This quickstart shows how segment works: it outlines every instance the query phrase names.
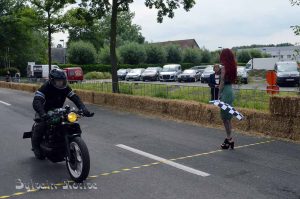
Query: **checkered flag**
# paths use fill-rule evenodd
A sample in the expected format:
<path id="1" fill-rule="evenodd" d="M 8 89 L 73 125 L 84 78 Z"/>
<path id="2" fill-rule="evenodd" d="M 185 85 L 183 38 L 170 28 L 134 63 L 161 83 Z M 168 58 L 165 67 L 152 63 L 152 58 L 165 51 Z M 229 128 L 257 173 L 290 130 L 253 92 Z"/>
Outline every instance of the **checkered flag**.
<path id="1" fill-rule="evenodd" d="M 239 120 L 243 120 L 244 116 L 240 113 L 234 108 L 230 105 L 219 100 L 212 100 L 214 101 L 210 101 L 209 103 L 214 104 L 214 105 L 219 107 L 224 110 L 227 111 L 234 116 Z"/>

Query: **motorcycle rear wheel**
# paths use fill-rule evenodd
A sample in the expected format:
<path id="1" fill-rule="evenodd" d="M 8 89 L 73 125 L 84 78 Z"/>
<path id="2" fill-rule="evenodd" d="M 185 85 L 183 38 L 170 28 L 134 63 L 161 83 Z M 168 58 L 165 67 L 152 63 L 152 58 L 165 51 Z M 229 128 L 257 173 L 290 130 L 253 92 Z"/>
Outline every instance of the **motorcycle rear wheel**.
<path id="1" fill-rule="evenodd" d="M 32 127 L 32 131 L 31 140 L 32 150 L 36 158 L 40 160 L 44 160 L 45 159 L 45 155 L 43 153 L 41 149 L 39 149 L 38 153 L 35 149 L 34 151 L 34 145 L 33 141 L 34 143 L 33 139 L 35 131 L 34 129 L 36 124 L 35 123 Z"/>

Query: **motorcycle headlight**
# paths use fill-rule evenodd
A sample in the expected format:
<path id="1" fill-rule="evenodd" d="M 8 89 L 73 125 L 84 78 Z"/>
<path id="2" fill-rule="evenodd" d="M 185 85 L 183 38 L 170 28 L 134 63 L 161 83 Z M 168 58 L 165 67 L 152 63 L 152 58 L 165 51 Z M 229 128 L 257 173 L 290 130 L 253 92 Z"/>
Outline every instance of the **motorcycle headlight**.
<path id="1" fill-rule="evenodd" d="M 70 123 L 72 123 L 76 122 L 78 118 L 76 113 L 72 112 L 68 114 L 67 118 Z"/>

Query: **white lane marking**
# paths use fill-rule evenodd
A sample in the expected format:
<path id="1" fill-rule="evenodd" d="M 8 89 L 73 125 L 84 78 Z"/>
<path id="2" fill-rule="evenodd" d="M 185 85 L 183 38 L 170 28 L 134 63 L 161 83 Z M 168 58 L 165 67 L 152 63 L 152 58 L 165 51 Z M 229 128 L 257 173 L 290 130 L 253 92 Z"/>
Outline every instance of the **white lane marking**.
<path id="1" fill-rule="evenodd" d="M 121 148 L 132 152 L 149 158 L 163 163 L 174 167 L 187 172 L 204 177 L 210 176 L 211 175 L 205 172 L 194 169 L 190 167 L 185 166 L 181 164 L 176 163 L 172 161 L 159 157 L 146 152 L 144 152 L 140 150 L 121 144 L 116 145 L 116 146 Z"/>
<path id="2" fill-rule="evenodd" d="M 11 104 L 5 102 L 0 100 L 0 104 L 1 103 L 7 106 L 11 106 Z"/>

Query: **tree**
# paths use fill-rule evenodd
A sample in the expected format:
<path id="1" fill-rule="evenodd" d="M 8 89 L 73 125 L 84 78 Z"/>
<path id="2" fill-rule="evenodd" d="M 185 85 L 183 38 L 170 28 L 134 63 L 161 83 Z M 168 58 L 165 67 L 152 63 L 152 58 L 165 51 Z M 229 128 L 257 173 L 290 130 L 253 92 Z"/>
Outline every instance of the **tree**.
<path id="1" fill-rule="evenodd" d="M 63 22 L 63 18 L 62 11 L 68 4 L 71 4 L 77 2 L 74 0 L 29 0 L 32 5 L 37 9 L 39 16 L 39 26 L 45 30 L 48 34 L 48 55 L 49 73 L 51 69 L 51 54 L 52 38 L 52 34 L 62 29 Z"/>
<path id="2" fill-rule="evenodd" d="M 117 71 L 117 57 L 116 50 L 117 42 L 116 44 L 117 38 L 117 31 L 118 13 L 124 11 L 129 11 L 129 5 L 134 2 L 131 0 L 84 0 L 82 4 L 84 6 L 89 7 L 91 12 L 95 14 L 95 16 L 102 17 L 106 13 L 111 12 L 111 18 L 110 23 L 111 21 L 110 42 L 110 48 L 112 71 L 112 89 L 114 93 L 119 92 L 118 80 Z M 157 20 L 160 24 L 163 20 L 163 17 L 167 16 L 170 18 L 174 18 L 174 10 L 178 9 L 182 5 L 187 12 L 195 5 L 195 0 L 145 0 L 145 5 L 150 9 L 154 8 L 158 10 L 157 16 Z"/>
<path id="3" fill-rule="evenodd" d="M 186 48 L 185 50 L 184 48 L 183 55 L 183 62 L 186 63 L 191 63 L 196 64 L 201 62 L 201 57 L 200 50 L 198 49 L 190 48 Z"/>
<path id="4" fill-rule="evenodd" d="M 111 63 L 110 58 L 110 50 L 109 46 L 104 46 L 104 47 L 100 49 L 99 55 L 99 59 L 100 63 L 105 64 L 109 64 Z M 121 59 L 118 48 L 117 50 L 117 57 L 118 62 L 121 62 L 122 59 Z"/>
<path id="5" fill-rule="evenodd" d="M 158 45 L 150 44 L 149 44 L 145 45 L 145 47 L 147 56 L 146 63 L 151 64 L 162 64 L 166 63 L 166 52 L 164 48 Z"/>
<path id="6" fill-rule="evenodd" d="M 147 57 L 145 49 L 143 45 L 136 43 L 132 43 L 134 42 L 121 46 L 119 49 L 120 55 L 123 61 L 123 63 L 128 64 L 137 64 L 144 63 Z"/>
<path id="7" fill-rule="evenodd" d="M 170 63 L 180 63 L 182 60 L 182 50 L 178 47 L 180 46 L 174 45 L 169 45 L 164 48 L 166 48 L 167 56 L 167 62 Z"/>
<path id="8" fill-rule="evenodd" d="M 300 25 L 296 25 L 294 26 L 290 26 L 293 28 L 294 32 L 296 35 L 300 35 Z M 296 6 L 300 6 L 300 0 L 290 0 L 290 1 L 293 6 L 298 5 Z"/>
<path id="9" fill-rule="evenodd" d="M 68 59 L 70 63 L 75 64 L 83 65 L 86 64 L 95 64 L 97 55 L 95 47 L 91 44 L 92 43 L 82 41 L 78 41 L 70 44 L 68 51 Z"/>
<path id="10" fill-rule="evenodd" d="M 240 50 L 242 51 L 238 51 L 237 54 L 237 59 L 239 63 L 246 63 L 251 59 L 251 55 L 249 51 L 247 50 Z"/>
<path id="11" fill-rule="evenodd" d="M 18 67 L 23 74 L 27 71 L 25 70 L 28 61 L 44 62 L 46 57 L 46 38 L 44 34 L 36 28 L 37 21 L 36 16 L 37 12 L 25 4 L 23 0 L 4 0 L 0 2 L 0 44 L 0 67 L 6 67 L 11 66 Z"/>
<path id="12" fill-rule="evenodd" d="M 202 59 L 201 57 L 201 63 L 211 63 L 212 61 L 212 55 L 210 51 L 204 48 L 204 49 L 201 50 L 201 55 Z"/>

